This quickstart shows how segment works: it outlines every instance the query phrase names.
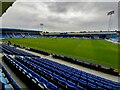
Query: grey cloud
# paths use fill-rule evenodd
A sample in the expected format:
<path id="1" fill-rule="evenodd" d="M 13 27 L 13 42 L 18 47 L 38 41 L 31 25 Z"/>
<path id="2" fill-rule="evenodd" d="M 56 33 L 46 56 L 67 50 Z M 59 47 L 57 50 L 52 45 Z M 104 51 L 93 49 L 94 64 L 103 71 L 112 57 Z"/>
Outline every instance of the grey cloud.
<path id="1" fill-rule="evenodd" d="M 41 29 L 40 23 L 43 23 L 44 25 L 44 30 L 49 31 L 72 31 L 91 30 L 102 30 L 107 29 L 109 16 L 106 15 L 108 11 L 113 10 L 115 10 L 115 15 L 113 15 L 112 19 L 113 23 L 112 25 L 112 29 L 116 29 L 117 27 L 117 19 L 118 21 L 117 14 L 117 3 L 113 2 L 74 2 L 37 2 L 17 2 L 3 15 L 2 20 L 2 27 L 22 28 Z"/>
<path id="2" fill-rule="evenodd" d="M 47 4 L 49 10 L 53 12 L 59 13 L 63 13 L 67 12 L 68 9 L 64 6 L 66 6 L 66 1 L 65 3 L 63 2 L 52 2 L 54 3 L 50 2 L 45 2 L 45 4 Z"/>
<path id="3" fill-rule="evenodd" d="M 47 4 L 49 10 L 51 11 L 59 14 L 60 13 L 64 13 L 69 12 L 67 11 L 71 9 L 75 11 L 80 11 L 82 9 L 83 10 L 84 9 L 86 5 L 84 4 L 88 4 L 87 5 L 91 2 L 45 2 L 45 4 Z"/>

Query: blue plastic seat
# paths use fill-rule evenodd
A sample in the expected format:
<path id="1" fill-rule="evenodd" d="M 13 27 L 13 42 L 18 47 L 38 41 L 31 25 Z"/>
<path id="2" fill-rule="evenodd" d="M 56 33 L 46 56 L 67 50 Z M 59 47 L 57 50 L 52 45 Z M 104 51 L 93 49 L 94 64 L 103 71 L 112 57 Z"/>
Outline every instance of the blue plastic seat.
<path id="1" fill-rule="evenodd" d="M 120 85 L 116 86 L 115 87 L 114 85 L 113 90 L 120 90 Z"/>
<path id="2" fill-rule="evenodd" d="M 48 88 L 50 88 L 52 90 L 58 90 L 59 88 L 55 85 L 50 82 L 49 81 Z"/>
<path id="3" fill-rule="evenodd" d="M 77 87 L 67 84 L 67 86 L 68 90 L 77 90 Z"/>
<path id="4" fill-rule="evenodd" d="M 14 89 L 17 90 L 21 90 L 21 89 L 17 84 L 16 82 L 13 82 L 11 83 Z"/>
<path id="5" fill-rule="evenodd" d="M 71 90 L 77 90 L 76 84 L 70 81 L 67 81 L 67 88 Z"/>
<path id="6" fill-rule="evenodd" d="M 74 88 L 75 87 L 76 89 L 76 85 L 79 85 L 83 87 L 87 86 L 88 87 L 94 89 L 97 87 L 99 88 L 97 89 L 104 89 L 102 88 L 109 89 L 117 89 L 115 88 L 119 89 L 119 83 L 111 81 L 95 75 L 87 73 L 83 71 L 78 70 L 74 68 L 70 67 L 67 66 L 53 61 L 51 61 L 48 59 L 46 59 L 38 57 L 29 57 L 31 58 L 24 56 L 26 57 L 20 58 L 22 57 L 15 57 L 19 60 L 18 61 L 11 58 L 12 59 L 8 61 L 20 66 L 24 71 L 25 69 L 25 71 L 29 76 L 29 72 L 31 76 L 34 76 L 32 77 L 37 79 L 36 80 L 45 82 L 48 86 L 48 81 L 46 79 L 42 79 L 41 81 L 41 77 L 34 72 L 30 70 L 36 70 L 35 69 L 39 70 L 39 72 L 44 72 L 44 75 L 50 77 L 51 77 L 58 82 L 64 85 L 65 85 L 69 84 L 67 85 L 72 88 L 72 87 Z M 11 48 L 11 46 L 9 49 L 9 46 L 5 46 L 5 50 L 7 50 L 14 53 L 17 52 L 18 54 L 27 55 L 34 56 L 31 54 L 29 54 L 25 52 L 21 52 L 20 50 L 16 50 L 15 48 Z M 28 67 L 29 67 L 30 64 L 30 69 Z M 21 63 L 22 61 L 23 63 L 23 64 Z M 71 83 L 68 82 L 71 81 Z M 74 83 L 76 84 L 74 85 L 74 84 L 72 83 Z M 25 66 L 29 66 L 27 67 Z M 33 66 L 33 69 L 32 68 Z M 70 81 L 67 81 L 68 80 Z"/>
<path id="7" fill-rule="evenodd" d="M 59 80 L 66 81 L 66 79 L 59 76 L 59 78 L 58 76 Z"/>
<path id="8" fill-rule="evenodd" d="M 81 76 L 78 74 L 74 74 L 75 77 L 78 78 Z"/>
<path id="9" fill-rule="evenodd" d="M 81 79 L 80 78 L 79 83 L 80 85 L 87 86 L 87 82 Z"/>
<path id="10" fill-rule="evenodd" d="M 19 86 L 17 84 L 13 79 L 9 73 L 9 71 L 8 73 L 4 66 L 1 67 L 3 67 L 3 71 L 9 82 L 10 84 L 11 82 L 11 84 L 15 90 L 21 90 Z M 10 59 L 10 58 L 9 57 L 9 59 Z M 5 82 L 6 82 L 6 81 L 5 80 Z"/>
<path id="11" fill-rule="evenodd" d="M 105 88 L 111 90 L 112 88 L 112 87 L 107 85 L 103 85 L 104 87 Z"/>
<path id="12" fill-rule="evenodd" d="M 89 83 L 87 84 L 88 88 L 92 89 L 90 90 L 96 90 L 94 89 L 98 90 L 97 89 L 96 85 Z"/>
<path id="13" fill-rule="evenodd" d="M 45 78 L 41 77 L 41 82 L 43 82 L 47 87 L 48 83 L 48 82 Z"/>
<path id="14" fill-rule="evenodd" d="M 58 82 L 65 86 L 67 85 L 67 82 L 62 80 L 59 80 Z"/>
<path id="15" fill-rule="evenodd" d="M 4 77 L 0 77 L 2 78 L 1 81 L 2 83 L 7 84 L 7 82 L 5 78 Z"/>
<path id="16" fill-rule="evenodd" d="M 3 77 L 3 75 L 1 71 L 0 73 L 0 77 Z"/>
<path id="17" fill-rule="evenodd" d="M 5 85 L 4 86 L 5 90 L 9 90 L 7 89 L 12 90 L 12 88 L 7 84 Z"/>
<path id="18" fill-rule="evenodd" d="M 11 76 L 9 74 L 7 77 L 9 81 L 9 82 L 13 82 L 13 80 Z"/>
<path id="19" fill-rule="evenodd" d="M 79 82 L 78 78 L 74 77 L 70 77 L 70 78 L 74 83 L 78 84 Z"/>
<path id="20" fill-rule="evenodd" d="M 103 87 L 103 84 L 99 82 L 96 82 L 96 85 L 102 87 Z"/>
<path id="21" fill-rule="evenodd" d="M 81 76 L 82 79 L 87 80 L 87 78 L 83 76 Z"/>
<path id="22" fill-rule="evenodd" d="M 95 81 L 91 79 L 88 78 L 88 82 L 95 84 Z"/>
<path id="23" fill-rule="evenodd" d="M 77 90 L 86 90 L 86 89 L 80 86 L 77 86 Z"/>
<path id="24" fill-rule="evenodd" d="M 68 84 L 72 86 L 76 86 L 76 84 L 70 81 L 67 81 L 67 86 Z"/>

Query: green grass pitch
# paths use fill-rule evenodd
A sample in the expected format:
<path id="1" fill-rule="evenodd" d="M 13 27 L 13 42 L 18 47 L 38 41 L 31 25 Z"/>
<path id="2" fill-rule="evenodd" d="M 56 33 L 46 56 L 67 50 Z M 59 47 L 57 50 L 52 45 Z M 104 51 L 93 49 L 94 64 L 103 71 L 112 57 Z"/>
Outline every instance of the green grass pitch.
<path id="1" fill-rule="evenodd" d="M 9 40 L 13 43 L 18 44 L 24 46 L 31 47 L 37 49 L 43 50 L 49 52 L 49 53 L 53 53 L 67 56 L 81 60 L 82 60 L 95 63 L 98 64 L 105 65 L 103 66 L 108 66 L 118 69 L 118 44 L 114 44 L 110 42 L 103 40 L 97 40 L 85 39 L 81 39 L 65 38 L 55 38 L 57 39 L 53 38 L 19 38 L 15 39 L 7 39 L 3 41 L 7 41 Z"/>

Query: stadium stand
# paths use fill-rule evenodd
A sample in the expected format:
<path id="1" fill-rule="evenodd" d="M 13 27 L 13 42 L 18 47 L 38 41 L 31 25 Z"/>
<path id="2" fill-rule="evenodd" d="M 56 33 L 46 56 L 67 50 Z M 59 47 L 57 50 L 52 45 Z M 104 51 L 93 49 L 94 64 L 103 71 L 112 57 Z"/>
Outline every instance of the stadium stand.
<path id="1" fill-rule="evenodd" d="M 29 86 L 31 90 L 62 90 L 60 89 L 67 90 L 120 90 L 120 83 L 118 82 L 111 81 L 92 74 L 84 72 L 85 71 L 78 70 L 59 63 L 57 63 L 48 59 L 42 58 L 32 54 L 19 50 L 14 47 L 9 46 L 5 44 L 2 44 L 2 46 L 0 44 L 0 51 L 2 49 L 4 51 L 1 51 L 4 55 L 3 60 L 21 79 L 22 80 Z M 80 38 L 99 39 L 111 39 L 108 41 L 115 42 L 120 42 L 119 40 L 115 39 L 117 37 L 116 34 L 104 34 L 104 32 L 100 34 L 93 33 L 83 34 L 85 33 L 79 34 L 74 33 L 76 34 L 61 33 L 53 35 L 54 34 L 50 35 L 50 33 L 45 34 L 42 36 L 47 37 L 51 37 L 74 38 Z M 3 31 L 4 32 L 0 33 L 0 38 L 6 39 L 7 38 L 34 38 L 39 37 L 41 36 L 39 32 L 22 30 L 10 29 L 2 29 Z M 13 79 L 9 73 L 6 69 L 1 63 L 0 66 L 2 67 L 2 71 L 0 71 L 0 81 L 2 84 L 2 90 L 11 90 L 12 87 L 14 90 L 21 90 L 21 88 L 19 86 Z M 64 59 L 68 61 L 70 61 L 75 62 L 76 60 L 65 56 L 53 55 L 53 57 L 56 57 Z M 7 3 L 2 3 L 4 7 L 0 16 L 2 16 L 2 15 L 10 5 L 12 5 L 13 2 L 9 2 L 6 4 Z M 49 53 L 39 50 L 35 50 L 31 48 L 30 50 L 33 51 L 39 52 L 45 55 L 49 55 Z M 90 66 L 91 63 L 86 62 L 82 61 L 78 61 L 80 62 L 78 63 L 86 66 Z M 0 88 L 1 90 L 1 86 Z"/>
<path id="2" fill-rule="evenodd" d="M 6 34 L 4 33 L 0 36 L 3 36 L 1 37 L 5 39 L 6 38 L 28 38 L 33 37 L 31 38 L 36 37 L 40 37 L 40 35 L 38 34 L 33 34 L 23 33 L 24 34 L 17 33 L 11 33 L 13 34 L 8 33 Z"/>
<path id="3" fill-rule="evenodd" d="M 78 32 L 76 32 L 72 33 L 74 32 L 62 33 L 44 33 L 44 35 L 42 36 L 47 37 L 55 37 L 53 38 L 57 37 L 62 38 L 60 37 L 65 38 L 78 38 L 91 39 L 106 39 L 118 37 L 118 34 L 115 32 L 109 32 L 103 31 L 105 32 L 80 32 L 82 33 Z"/>
<path id="4" fill-rule="evenodd" d="M 52 54 L 52 57 L 55 58 L 63 60 L 69 62 L 79 65 L 80 65 L 84 67 L 85 67 L 99 71 L 109 74 L 119 76 L 119 72 L 115 72 L 114 69 L 115 68 L 107 67 L 97 64 L 93 63 L 84 61 L 83 60 L 79 60 L 69 57 L 61 55 L 56 54 Z"/>
<path id="5" fill-rule="evenodd" d="M 1 80 L 0 78 L 2 85 L 2 90 L 8 90 L 6 89 L 12 90 L 12 88 L 15 90 L 21 90 L 20 86 L 15 82 L 9 73 L 6 69 L 1 63 L 0 66 L 2 67 L 2 71 L 0 71 L 0 76 Z"/>
<path id="6" fill-rule="evenodd" d="M 27 47 L 23 47 L 19 45 L 13 44 L 10 42 L 6 43 L 8 44 L 4 43 L 1 45 L 0 46 L 1 51 L 4 55 L 3 60 L 14 72 L 18 77 L 22 79 L 22 80 L 30 89 L 41 90 L 41 89 L 44 90 L 119 90 L 120 88 L 120 83 L 109 80 L 83 71 L 61 64 L 45 58 L 42 58 L 33 54 L 20 50 L 17 49 L 17 47 L 23 48 L 33 52 L 36 52 L 45 55 L 52 55 L 53 58 L 56 58 L 70 62 L 94 69 L 100 71 L 106 72 L 114 75 L 118 75 L 118 73 L 117 72 L 113 72 L 114 70 L 115 69 L 103 67 L 99 65 L 95 64 L 94 64 L 80 60 L 77 60 L 73 58 L 68 57 L 55 54 L 52 54 L 44 51 L 31 48 L 27 49 Z M 44 34 L 42 35 L 37 31 L 16 30 L 12 29 L 12 31 L 8 29 L 5 29 L 4 32 L 0 33 L 0 35 L 3 39 L 10 38 L 28 38 L 45 37 L 50 37 L 55 38 L 59 37 L 66 38 L 80 38 L 99 39 L 107 39 L 107 34 L 83 34 L 79 35 L 73 34 L 63 33 L 48 35 L 51 33 Z M 15 88 L 19 88 L 16 90 L 20 89 L 20 88 L 16 82 L 12 79 L 9 78 L 10 76 L 11 78 L 10 74 L 8 74 L 8 79 L 7 83 L 3 84 L 4 88 L 10 87 Z M 110 39 L 115 41 L 116 37 L 118 38 L 119 37 L 115 34 L 110 34 L 111 38 Z M 7 70 L 3 68 L 3 73 L 7 72 Z M 1 81 L 1 82 L 5 81 L 6 77 L 5 76 L 3 81 Z M 10 81 L 12 82 L 8 83 L 10 79 Z M 4 67 L 3 64 L 2 67 Z"/>
<path id="7" fill-rule="evenodd" d="M 111 38 L 106 40 L 109 41 L 113 43 L 117 43 L 120 44 L 120 37 L 114 37 L 116 38 Z"/>
<path id="8" fill-rule="evenodd" d="M 29 37 L 34 38 L 43 36 L 44 37 L 45 37 L 62 38 L 60 37 L 65 38 L 78 38 L 93 39 L 105 39 L 114 38 L 118 37 L 118 34 L 117 33 L 113 31 L 109 32 L 104 31 L 102 32 L 83 32 L 79 33 L 81 32 L 71 33 L 73 32 L 66 33 L 62 33 L 58 32 L 58 33 L 53 32 L 55 33 L 51 33 L 47 32 L 47 33 L 41 31 L 31 30 L 14 29 L 10 28 L 0 28 L 1 31 L 2 29 L 2 33 L 0 33 L 0 37 L 1 35 L 3 39 L 8 38 L 31 38 Z"/>
<path id="9" fill-rule="evenodd" d="M 27 77 L 27 78 L 26 82 L 27 80 L 31 86 L 33 84 L 37 87 L 35 88 L 38 89 L 38 84 L 42 85 L 42 88 L 44 88 L 52 90 L 58 90 L 62 89 L 67 90 L 102 90 L 119 90 L 120 88 L 120 83 L 108 80 L 98 76 L 92 75 L 94 74 L 87 73 L 83 71 L 75 69 L 76 68 L 69 67 L 65 65 L 52 61 L 51 60 L 39 57 L 35 57 L 34 55 L 30 55 L 26 52 L 25 51 L 23 55 L 23 51 L 18 50 L 12 47 L 8 46 L 4 44 L 3 45 L 3 52 L 6 47 L 9 52 L 5 52 L 3 61 L 10 65 L 14 71 L 21 73 L 21 74 L 23 77 Z M 33 83 L 32 80 L 33 78 L 35 82 Z M 15 53 L 16 51 L 18 53 Z M 13 52 L 14 50 L 15 52 Z M 23 74 L 24 72 L 24 76 Z M 14 56 L 13 54 L 14 53 Z M 12 54 L 12 57 L 11 55 Z"/>
<path id="10" fill-rule="evenodd" d="M 117 76 L 119 76 L 119 72 L 115 72 L 114 69 L 114 68 L 102 66 L 102 65 L 92 63 L 83 61 L 84 60 L 79 60 L 69 57 L 56 54 L 51 54 L 53 58 L 61 59 L 62 60 L 73 63 L 79 65 L 83 66 L 84 67 L 85 67 L 99 71 L 109 74 Z M 4 44 L 3 43 L 3 47 L 0 47 L 4 50 L 3 51 L 9 54 L 16 55 L 31 56 L 33 55 L 29 53 L 27 54 L 23 52 L 25 51 L 17 50 L 16 52 L 15 46 L 16 47 L 25 48 L 27 50 L 39 53 L 45 55 L 50 55 L 50 53 L 44 51 L 31 48 L 28 49 L 28 48 L 20 46 L 15 44 L 13 45 L 14 47 L 10 47 L 8 46 L 9 44 L 8 42 L 8 45 Z M 36 55 L 35 57 L 37 57 Z M 17 53 L 18 52 L 20 53 Z"/>
<path id="11" fill-rule="evenodd" d="M 12 55 L 17 55 L 28 56 L 32 56 L 37 57 L 34 55 L 20 50 L 18 50 L 13 47 L 11 47 L 7 45 L 3 44 L 0 48 L 2 48 L 3 52 L 5 52 Z"/>
<path id="12" fill-rule="evenodd" d="M 34 31 L 27 30 L 26 32 L 26 30 L 16 29 L 2 28 L 0 28 L 1 32 L 0 33 L 1 38 L 5 39 L 8 38 L 28 38 L 32 37 L 33 38 L 40 37 L 41 36 L 39 32 L 37 31 L 32 30 Z"/>
<path id="13" fill-rule="evenodd" d="M 5 33 L 0 36 L 3 38 L 8 38 L 8 37 Z"/>

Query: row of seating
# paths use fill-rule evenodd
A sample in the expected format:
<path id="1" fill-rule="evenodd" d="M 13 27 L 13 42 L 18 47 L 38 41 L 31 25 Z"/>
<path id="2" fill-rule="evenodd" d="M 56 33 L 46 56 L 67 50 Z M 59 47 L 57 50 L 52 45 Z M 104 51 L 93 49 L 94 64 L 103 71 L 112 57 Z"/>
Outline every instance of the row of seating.
<path id="1" fill-rule="evenodd" d="M 69 62 L 79 65 L 83 66 L 84 67 L 85 67 L 99 71 L 109 74 L 117 76 L 119 76 L 119 72 L 116 72 L 114 68 L 103 66 L 99 64 L 92 63 L 83 61 L 84 60 L 79 60 L 65 56 L 58 55 L 56 54 L 52 54 L 52 57 L 55 58 L 63 60 Z M 36 52 L 39 53 L 46 55 L 50 55 L 50 53 L 44 51 L 31 48 L 28 49 L 29 48 L 19 46 L 19 45 L 14 44 L 14 47 L 17 47 L 24 48 L 30 51 Z M 9 46 L 7 46 L 8 48 L 7 47 L 8 50 L 4 49 L 6 48 L 6 45 L 3 49 L 3 51 L 9 54 L 13 54 L 14 55 L 15 54 L 20 55 L 18 54 L 26 56 L 25 55 L 27 54 L 22 51 L 24 53 L 16 53 L 20 50 L 16 51 L 16 49 L 14 52 L 13 48 L 12 50 L 10 46 L 10 49 Z M 11 50 L 12 52 L 9 51 L 9 49 Z M 33 55 L 32 53 L 31 55 Z"/>
<path id="2" fill-rule="evenodd" d="M 1 33 L 0 36 L 5 39 L 6 38 L 20 38 L 29 37 L 27 38 L 34 37 L 40 37 L 40 34 L 35 34 L 23 33 L 24 34 L 18 33 Z"/>
<path id="3" fill-rule="evenodd" d="M 55 88 L 55 87 L 60 89 L 60 88 L 64 89 L 79 90 L 89 89 L 89 90 L 93 89 L 91 90 L 119 90 L 120 88 L 120 83 L 105 79 L 101 77 L 93 75 L 94 74 L 87 73 L 83 71 L 75 69 L 71 67 L 69 67 L 65 65 L 52 61 L 48 59 L 38 57 L 32 56 L 34 55 L 29 56 L 25 54 L 24 56 L 23 54 L 23 57 L 16 56 L 14 60 L 14 61 L 18 61 L 14 63 L 19 63 L 23 64 L 23 67 L 27 67 L 29 69 L 33 71 L 33 73 L 39 74 L 35 76 L 35 78 L 39 78 L 37 77 L 40 76 L 44 78 L 43 82 L 45 83 L 43 84 L 47 86 L 45 87 L 49 87 Z M 48 82 L 53 84 L 50 86 L 49 85 L 51 84 L 47 84 Z M 9 51 L 9 48 L 5 49 Z M 36 79 L 36 81 L 39 81 L 39 79 Z M 14 48 L 16 51 L 17 53 L 17 49 Z M 25 70 L 25 68 L 22 69 Z M 7 47 L 9 47 L 8 45 Z M 19 51 L 21 51 L 20 49 Z M 26 53 L 25 51 L 24 53 Z M 20 55 L 19 53 L 18 55 Z"/>
<path id="4" fill-rule="evenodd" d="M 119 76 L 119 72 L 116 72 L 114 68 L 106 66 L 104 66 L 99 64 L 83 61 L 85 60 L 80 60 L 73 58 L 61 55 L 56 54 L 52 54 L 52 57 L 55 58 L 59 59 L 72 63 L 85 67 L 98 71 L 102 72 L 113 75 L 118 76 Z"/>
<path id="5" fill-rule="evenodd" d="M 33 60 L 29 58 L 25 58 L 28 60 L 30 60 L 30 61 L 35 63 L 38 64 L 38 65 L 43 67 L 47 69 L 45 70 L 51 70 L 52 73 L 56 73 L 58 75 L 66 77 L 66 79 L 71 80 L 73 80 L 74 83 L 78 84 L 80 80 L 77 79 L 81 79 L 87 82 L 87 83 L 91 83 L 95 85 L 95 87 L 96 85 L 98 89 L 100 87 L 108 89 L 113 89 L 120 88 L 119 86 L 120 84 L 116 82 L 111 81 L 97 76 L 84 72 L 73 68 L 68 67 L 64 65 L 62 65 L 58 63 L 45 59 L 41 58 L 38 59 L 37 57 L 36 61 L 34 58 Z M 102 83 L 102 87 L 101 85 Z M 44 61 L 46 62 L 43 62 Z"/>
<path id="6" fill-rule="evenodd" d="M 6 90 L 7 88 L 11 88 L 6 79 L 3 75 L 3 74 L 0 70 L 0 90 L 3 90 L 1 89 Z"/>
<path id="7" fill-rule="evenodd" d="M 116 43 L 120 44 L 120 35 L 119 37 L 106 39 L 108 41 L 113 42 L 111 43 Z"/>
<path id="8" fill-rule="evenodd" d="M 45 77 L 45 75 L 48 76 L 48 74 L 47 73 L 48 71 L 50 72 L 50 71 L 44 68 L 41 67 L 33 63 L 25 60 L 25 59 L 23 59 L 21 57 L 16 57 L 15 59 L 19 61 L 28 67 L 40 74 L 40 73 L 43 73 Z M 70 81 L 65 80 L 66 81 L 66 84 L 63 84 L 64 81 L 62 81 L 62 77 L 58 76 L 59 79 L 59 81 L 57 82 L 58 85 L 60 83 L 65 86 L 63 88 L 69 89 L 68 90 L 78 90 L 81 89 L 81 90 L 86 90 L 80 86 L 78 86 Z M 53 77 L 51 79 L 54 79 L 56 81 L 56 79 Z M 51 77 L 53 73 L 51 72 Z M 57 74 L 53 74 L 57 76 Z M 50 78 L 48 77 L 48 78 Z M 60 85 L 59 85 L 60 86 Z M 62 88 L 62 87 L 61 88 Z"/>
<path id="9" fill-rule="evenodd" d="M 7 38 L 9 37 L 5 34 L 1 34 L 3 33 L 0 34 L 1 38 Z"/>
<path id="10" fill-rule="evenodd" d="M 9 73 L 3 65 L 1 63 L 2 68 L 2 72 L 0 72 L 0 78 L 2 79 L 0 79 L 2 83 L 2 85 L 1 89 L 4 90 L 9 90 L 7 89 L 12 90 L 12 88 L 15 90 L 21 90 L 20 86 L 15 82 Z M 11 86 L 12 86 L 12 87 L 11 88 Z"/>
<path id="11" fill-rule="evenodd" d="M 6 54 L 17 55 L 28 56 L 32 56 L 36 57 L 36 56 L 30 53 L 20 50 L 16 49 L 15 47 L 11 47 L 5 44 L 2 44 L 1 49 L 2 47 L 3 52 L 8 53 Z"/>
<path id="12" fill-rule="evenodd" d="M 43 58 L 34 57 L 34 58 L 31 59 L 35 59 L 34 62 L 37 61 L 41 62 L 42 63 L 46 63 L 48 67 L 48 65 L 51 67 L 53 67 L 65 72 L 71 74 L 72 75 L 76 75 L 77 77 L 77 73 L 79 75 L 87 76 L 86 77 L 90 78 L 90 77 L 96 80 L 100 80 L 101 81 L 102 80 L 108 83 L 115 84 L 113 85 L 119 84 L 110 80 L 105 79 L 91 74 L 89 73 L 87 73 L 83 71 L 72 68 L 67 66 L 53 61 Z M 29 58 L 27 57 L 25 57 L 25 58 L 30 60 L 30 56 Z"/>
<path id="13" fill-rule="evenodd" d="M 30 37 L 40 37 L 40 35 L 38 34 L 29 34 Z"/>
<path id="14" fill-rule="evenodd" d="M 16 38 L 21 38 L 23 36 L 19 33 L 13 33 L 13 37 Z"/>
<path id="15" fill-rule="evenodd" d="M 72 81 L 72 79 L 75 84 L 78 84 L 79 83 L 79 81 L 83 81 L 83 80 L 80 80 L 78 81 L 78 80 L 80 77 L 77 78 L 77 79 L 75 80 L 76 77 L 72 75 L 71 76 L 69 74 L 66 74 L 65 72 L 64 77 L 69 78 L 68 80 L 71 80 Z M 40 62 L 38 62 L 39 66 L 44 66 L 44 68 L 46 68 L 46 70 L 45 69 L 42 69 L 41 70 L 39 69 L 40 72 L 45 71 L 45 72 L 48 72 L 48 70 L 50 70 L 50 67 L 52 67 L 50 66 L 49 68 L 48 65 L 44 65 L 43 62 L 41 62 L 41 65 L 40 65 Z M 107 89 L 109 88 L 109 89 L 116 89 L 116 88 L 119 88 L 116 85 L 114 85 L 111 87 L 111 86 L 108 86 L 109 85 L 109 83 L 108 84 L 106 83 L 106 85 L 101 86 L 101 87 L 103 87 Z M 64 76 L 59 74 L 63 74 L 62 72 L 60 73 L 60 71 L 57 71 L 57 74 L 54 69 L 51 69 L 52 70 L 51 73 L 49 73 L 50 74 L 49 76 L 51 76 L 51 73 L 56 73 L 57 75 L 60 75 L 59 77 Z M 86 83 L 89 83 L 90 85 L 89 85 L 90 87 L 89 88 L 92 86 L 96 86 L 96 85 L 93 85 L 91 83 L 94 83 L 95 84 L 93 78 L 92 79 L 88 79 L 89 80 L 89 82 L 87 80 Z M 41 68 L 41 67 L 37 67 L 37 68 L 35 68 L 36 65 L 32 63 L 32 64 L 28 64 L 28 66 L 32 65 L 33 67 L 32 68 L 38 69 L 37 68 Z M 24 59 L 22 63 L 27 62 Z M 83 79 L 84 78 L 85 79 L 85 77 L 81 76 L 81 79 Z M 20 57 L 19 58 L 16 57 L 18 61 L 20 59 Z M 33 62 L 37 62 L 37 60 L 33 60 Z M 99 88 L 101 89 L 100 86 L 99 87 L 97 87 L 97 90 Z M 99 81 L 96 82 L 97 84 L 99 84 Z M 83 85 L 85 88 L 87 85 Z M 28 60 L 31 60 L 27 58 Z M 51 65 L 54 65 L 54 64 L 51 64 Z M 45 73 L 45 74 L 48 74 L 48 73 Z M 53 70 L 55 71 L 53 72 Z M 76 82 L 78 82 L 76 83 Z M 82 82 L 81 83 L 82 84 Z M 112 87 L 114 87 L 112 88 Z M 41 60 L 42 61 L 42 60 Z M 47 67 L 47 68 L 46 67 Z M 55 67 L 54 68 L 55 68 Z M 69 71 L 68 71 L 69 72 Z M 73 73 L 74 74 L 74 73 Z M 69 76 L 69 77 L 68 76 Z M 74 77 L 74 78 L 73 78 Z M 93 89 L 93 88 L 92 89 Z"/>
<path id="16" fill-rule="evenodd" d="M 25 66 L 21 63 L 11 57 L 7 55 L 5 55 L 7 59 L 8 57 L 9 62 L 15 65 L 15 67 L 19 67 L 20 71 L 22 71 L 22 74 L 23 72 L 26 77 L 27 75 L 32 82 L 32 79 L 34 79 L 36 85 L 39 85 L 37 84 L 42 85 L 42 89 L 53 90 L 61 90 L 59 88 L 52 83 L 47 81 L 45 78 L 39 75 L 33 71 L 29 68 Z M 30 81 L 29 82 L 30 84 Z M 44 87 L 44 88 L 43 89 L 43 87 Z"/>

